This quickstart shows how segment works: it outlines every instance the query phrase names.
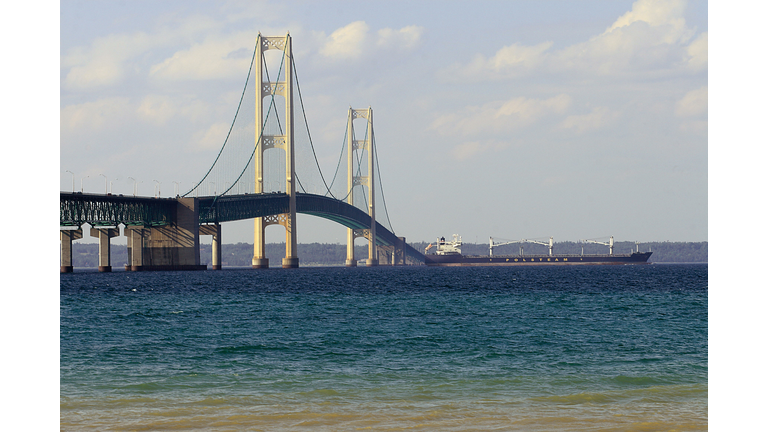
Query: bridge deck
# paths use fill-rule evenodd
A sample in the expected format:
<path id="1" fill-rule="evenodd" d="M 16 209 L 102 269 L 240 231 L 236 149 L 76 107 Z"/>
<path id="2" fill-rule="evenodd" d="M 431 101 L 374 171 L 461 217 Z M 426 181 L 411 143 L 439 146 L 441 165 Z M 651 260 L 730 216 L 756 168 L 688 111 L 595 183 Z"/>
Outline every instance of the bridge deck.
<path id="1" fill-rule="evenodd" d="M 95 226 L 139 225 L 146 226 L 162 226 L 172 223 L 176 217 L 177 200 L 173 198 L 158 198 L 60 192 L 60 226 L 80 226 L 86 223 Z M 275 215 L 288 212 L 289 199 L 287 194 L 279 193 L 198 197 L 199 224 L 218 223 Z M 370 227 L 371 217 L 360 209 L 342 201 L 319 195 L 298 193 L 296 197 L 297 212 L 312 215 L 330 220 L 352 229 L 366 229 Z M 376 231 L 376 241 L 378 245 L 391 246 L 398 242 L 397 236 L 377 222 Z M 406 254 L 421 261 L 425 260 L 423 254 L 406 244 Z"/>

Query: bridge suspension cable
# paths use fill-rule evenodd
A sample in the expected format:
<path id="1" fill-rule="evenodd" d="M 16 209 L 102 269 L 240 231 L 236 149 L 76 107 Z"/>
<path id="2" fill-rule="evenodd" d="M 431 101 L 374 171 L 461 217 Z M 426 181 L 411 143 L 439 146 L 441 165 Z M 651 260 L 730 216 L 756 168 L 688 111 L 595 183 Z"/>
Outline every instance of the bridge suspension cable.
<path id="1" fill-rule="evenodd" d="M 238 105 L 236 112 L 223 144 L 216 157 L 213 163 L 202 179 L 187 192 L 181 195 L 185 197 L 199 187 L 212 171 L 222 154 L 228 142 L 238 116 L 249 83 L 254 61 L 256 54 L 256 46 L 254 50 L 250 64 L 246 80 Z"/>
<path id="2" fill-rule="evenodd" d="M 345 145 L 346 147 L 348 128 L 350 119 L 348 119 L 348 123 L 345 127 L 345 132 L 343 142 L 341 148 L 339 159 L 334 176 L 331 182 L 331 185 L 329 189 L 328 193 L 332 197 L 337 199 L 330 190 L 335 183 L 339 170 L 341 162 L 343 158 Z M 349 194 L 349 190 L 346 196 L 340 199 L 345 200 Z"/>
<path id="3" fill-rule="evenodd" d="M 251 148 L 250 155 L 247 162 L 237 177 L 232 182 L 225 182 L 222 193 L 213 193 L 216 197 L 224 195 L 230 191 L 236 186 L 250 166 L 253 161 L 256 152 L 258 148 L 263 142 L 262 138 L 267 127 L 273 107 L 276 107 L 275 102 L 275 95 L 277 91 L 277 85 L 270 90 L 270 101 L 266 115 L 256 145 Z M 196 191 L 211 174 L 219 161 L 225 149 L 230 142 L 230 138 L 240 115 L 242 104 L 249 84 L 256 53 L 255 47 L 245 85 L 234 117 L 224 142 L 212 165 L 200 181 L 191 189 L 182 196 L 187 196 Z M 283 49 L 280 67 L 278 71 L 278 77 L 283 69 L 285 57 L 285 46 Z M 276 118 L 278 128 L 282 130 L 276 108 L 274 118 Z M 236 163 L 238 158 L 234 158 L 228 163 Z M 261 61 L 267 62 L 263 55 Z M 222 162 L 227 165 L 227 161 Z"/>
<path id="4" fill-rule="evenodd" d="M 255 46 L 247 76 L 234 117 L 228 128 L 226 137 L 212 164 L 200 181 L 182 196 L 212 195 L 214 204 L 219 197 L 232 193 L 253 192 L 255 183 L 244 181 L 245 172 L 253 171 L 256 151 L 261 151 L 260 146 L 265 146 L 264 137 L 271 134 L 270 129 L 283 134 L 283 127 L 275 97 L 279 92 L 279 82 L 271 84 L 267 113 L 263 120 L 255 147 L 253 143 L 253 134 L 256 126 L 252 112 L 244 112 L 244 107 L 252 108 L 247 104 L 243 104 L 246 94 L 251 86 L 266 86 L 270 81 L 264 53 L 257 59 L 258 46 Z M 349 127 L 349 118 L 335 173 L 329 185 L 323 174 L 311 134 L 294 59 L 291 55 L 291 73 L 295 81 L 304 123 L 312 161 L 307 158 L 296 157 L 297 162 L 303 161 L 310 172 L 296 169 L 294 173 L 299 189 L 306 193 L 311 193 L 312 179 L 306 179 L 307 174 L 316 169 L 320 177 L 318 186 L 324 190 L 321 194 L 345 202 L 356 186 L 333 192 L 347 144 L 349 129 L 354 135 L 354 126 Z M 284 180 L 270 171 L 282 172 L 285 167 L 271 165 L 285 163 L 278 158 L 271 158 L 270 151 L 265 152 L 269 168 L 263 175 L 267 184 L 281 184 Z M 267 81 L 260 83 L 253 82 L 254 70 L 256 60 L 264 63 Z M 366 127 L 365 140 L 370 140 L 376 165 L 371 168 L 380 174 L 380 166 L 372 128 L 369 134 Z M 378 187 L 381 192 L 381 200 L 390 231 L 392 227 L 383 191 L 383 183 L 379 174 L 377 178 Z M 357 152 L 355 159 L 357 166 L 353 168 L 358 176 L 375 174 L 363 172 L 362 152 Z M 283 46 L 280 64 L 277 74 L 278 81 L 284 69 L 289 69 L 285 63 L 287 46 Z M 363 197 L 364 206 L 369 207 L 368 198 L 364 192 Z M 273 191 L 281 191 L 281 186 L 267 188 Z M 212 184 L 214 193 L 209 193 Z M 250 145 L 246 145 L 250 134 Z M 202 191 L 207 187 L 208 193 Z M 246 160 L 245 167 L 241 164 Z"/>
<path id="5" fill-rule="evenodd" d="M 328 191 L 329 196 L 342 201 L 346 201 L 350 194 L 353 193 L 354 187 L 349 189 L 345 188 L 342 190 L 343 196 L 340 193 L 337 197 L 331 190 L 336 182 L 342 160 L 343 160 L 346 149 L 348 137 L 348 131 L 351 129 L 354 138 L 354 123 L 350 126 L 351 119 L 349 117 L 345 129 L 345 133 L 343 142 L 341 148 L 340 154 L 335 173 Z M 361 158 L 363 156 L 359 154 L 356 156 L 357 168 L 356 176 L 360 176 L 362 163 Z M 366 133 L 367 135 L 367 128 Z M 367 207 L 367 200 L 366 205 Z"/>
<path id="6" fill-rule="evenodd" d="M 379 184 L 379 189 L 387 220 L 388 225 L 391 232 L 396 233 L 392 226 L 391 221 L 389 217 L 383 188 L 383 183 L 381 179 L 381 171 L 379 167 L 379 158 L 377 152 L 377 148 L 375 144 L 375 132 L 372 126 L 372 138 L 374 152 L 374 156 L 376 163 L 376 169 L 378 173 L 377 177 Z"/>
<path id="7" fill-rule="evenodd" d="M 299 82 L 295 64 L 295 61 L 292 56 L 291 60 L 293 67 L 293 71 L 300 103 L 305 124 L 310 144 L 316 165 L 320 174 L 320 176 L 328 194 L 329 194 L 333 197 L 329 187 L 323 176 L 316 153 L 311 136 L 307 119 Z M 297 179 L 298 181 L 298 174 Z"/>
<path id="8" fill-rule="evenodd" d="M 282 127 L 280 123 L 275 104 L 275 95 L 277 91 L 277 85 L 272 88 L 269 107 L 266 114 L 257 143 L 254 147 L 249 159 L 248 162 L 230 188 L 223 192 L 221 195 L 223 195 L 229 191 L 242 177 L 244 173 L 248 170 L 258 148 L 262 143 L 263 132 L 265 129 L 273 107 L 275 108 L 275 115 L 278 125 L 278 129 L 282 134 Z M 277 76 L 279 77 L 283 69 L 287 45 L 285 45 L 283 49 L 280 67 L 278 71 Z M 262 58 L 266 66 L 266 60 L 262 54 Z M 267 72 L 268 83 L 269 82 L 268 71 Z"/>

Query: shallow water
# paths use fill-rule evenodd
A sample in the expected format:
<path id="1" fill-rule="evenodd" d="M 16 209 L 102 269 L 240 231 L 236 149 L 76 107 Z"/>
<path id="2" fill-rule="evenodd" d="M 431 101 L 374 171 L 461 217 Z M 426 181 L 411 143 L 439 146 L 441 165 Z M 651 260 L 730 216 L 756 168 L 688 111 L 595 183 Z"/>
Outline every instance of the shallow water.
<path id="1" fill-rule="evenodd" d="M 485 267 L 463 268 L 390 267 L 370 268 L 319 268 L 139 273 L 78 272 L 60 277 L 60 417 L 62 430 L 154 430 L 158 429 L 255 430 L 600 430 L 707 430 L 707 265 L 652 265 L 525 268 Z"/>

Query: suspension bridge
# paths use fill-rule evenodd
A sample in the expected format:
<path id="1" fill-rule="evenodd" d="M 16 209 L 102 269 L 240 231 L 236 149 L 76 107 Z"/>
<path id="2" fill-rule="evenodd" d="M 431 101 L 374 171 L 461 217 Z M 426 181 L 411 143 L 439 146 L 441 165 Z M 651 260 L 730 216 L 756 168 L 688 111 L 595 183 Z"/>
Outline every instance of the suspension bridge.
<path id="1" fill-rule="evenodd" d="M 395 234 L 389 218 L 380 179 L 372 109 L 349 109 L 338 163 L 333 178 L 327 181 L 320 169 L 306 116 L 294 60 L 290 33 L 283 37 L 264 37 L 259 33 L 238 107 L 226 137 L 212 164 L 191 189 L 173 198 L 145 197 L 60 192 L 60 211 L 61 272 L 72 272 L 72 241 L 82 238 L 84 224 L 90 225 L 90 235 L 99 238 L 99 271 L 111 271 L 110 239 L 120 235 L 120 226 L 127 239 L 129 270 L 200 270 L 208 268 L 200 263 L 200 236 L 212 235 L 212 269 L 221 269 L 222 222 L 254 219 L 254 241 L 253 268 L 269 268 L 265 250 L 265 229 L 271 225 L 280 225 L 286 230 L 285 255 L 281 263 L 283 268 L 298 268 L 296 214 L 301 213 L 327 219 L 347 227 L 346 266 L 357 266 L 354 248 L 354 239 L 365 238 L 369 244 L 366 265 L 424 263 L 424 256 Z M 355 121 L 365 123 L 363 136 L 355 130 Z M 376 208 L 384 209 L 384 218 L 377 220 Z"/>

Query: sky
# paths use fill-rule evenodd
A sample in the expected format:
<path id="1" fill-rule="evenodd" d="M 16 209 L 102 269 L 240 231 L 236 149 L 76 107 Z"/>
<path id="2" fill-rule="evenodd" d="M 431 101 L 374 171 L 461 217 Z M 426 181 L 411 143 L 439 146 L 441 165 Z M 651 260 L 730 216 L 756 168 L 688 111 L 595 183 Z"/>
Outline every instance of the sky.
<path id="1" fill-rule="evenodd" d="M 334 173 L 344 135 L 348 108 L 373 108 L 383 196 L 392 227 L 409 241 L 433 241 L 436 237 L 460 234 L 465 242 L 486 243 L 488 238 L 576 240 L 614 237 L 616 241 L 708 241 L 708 3 L 694 0 L 552 1 L 441 1 L 335 2 L 64 1 L 60 2 L 60 190 L 132 194 L 135 180 L 140 195 L 172 196 L 200 181 L 221 147 L 241 94 L 256 36 L 292 36 L 297 75 L 319 164 L 326 177 Z M 299 215 L 298 242 L 345 243 L 346 228 L 311 216 Z M 223 223 L 223 243 L 253 242 L 252 221 Z M 284 241 L 282 227 L 268 227 L 268 241 Z"/>
<path id="2" fill-rule="evenodd" d="M 763 53 L 765 5 L 759 2 L 531 1 L 244 2 L 140 1 L 9 2 L 0 18 L 3 47 L 3 152 L 0 180 L 4 190 L 2 259 L 6 272 L 2 319 L 6 344 L 30 355 L 7 357 L 16 403 L 9 408 L 11 425 L 33 417 L 58 425 L 58 280 L 59 242 L 53 218 L 57 211 L 56 177 L 61 191 L 81 188 L 101 194 L 107 175 L 115 193 L 132 193 L 128 176 L 138 179 L 142 195 L 152 195 L 153 180 L 160 180 L 164 196 L 173 192 L 174 181 L 189 187 L 210 165 L 221 123 L 230 122 L 245 75 L 243 53 L 252 50 L 256 35 L 293 35 L 296 64 L 323 169 L 337 154 L 348 107 L 374 107 L 385 194 L 394 229 L 414 242 L 460 232 L 466 241 L 484 242 L 488 236 L 504 238 L 552 236 L 558 241 L 612 235 L 618 240 L 659 241 L 709 241 L 710 399 L 709 420 L 713 430 L 748 429 L 758 424 L 765 378 L 755 374 L 765 363 L 758 333 L 764 326 L 765 289 L 759 259 L 767 233 L 763 205 L 766 79 Z M 338 226 L 300 215 L 299 241 L 342 242 Z M 249 222 L 223 224 L 224 243 L 253 240 Z M 708 9 L 712 10 L 714 62 L 708 64 Z M 707 84 L 710 71 L 713 82 L 711 98 Z"/>

